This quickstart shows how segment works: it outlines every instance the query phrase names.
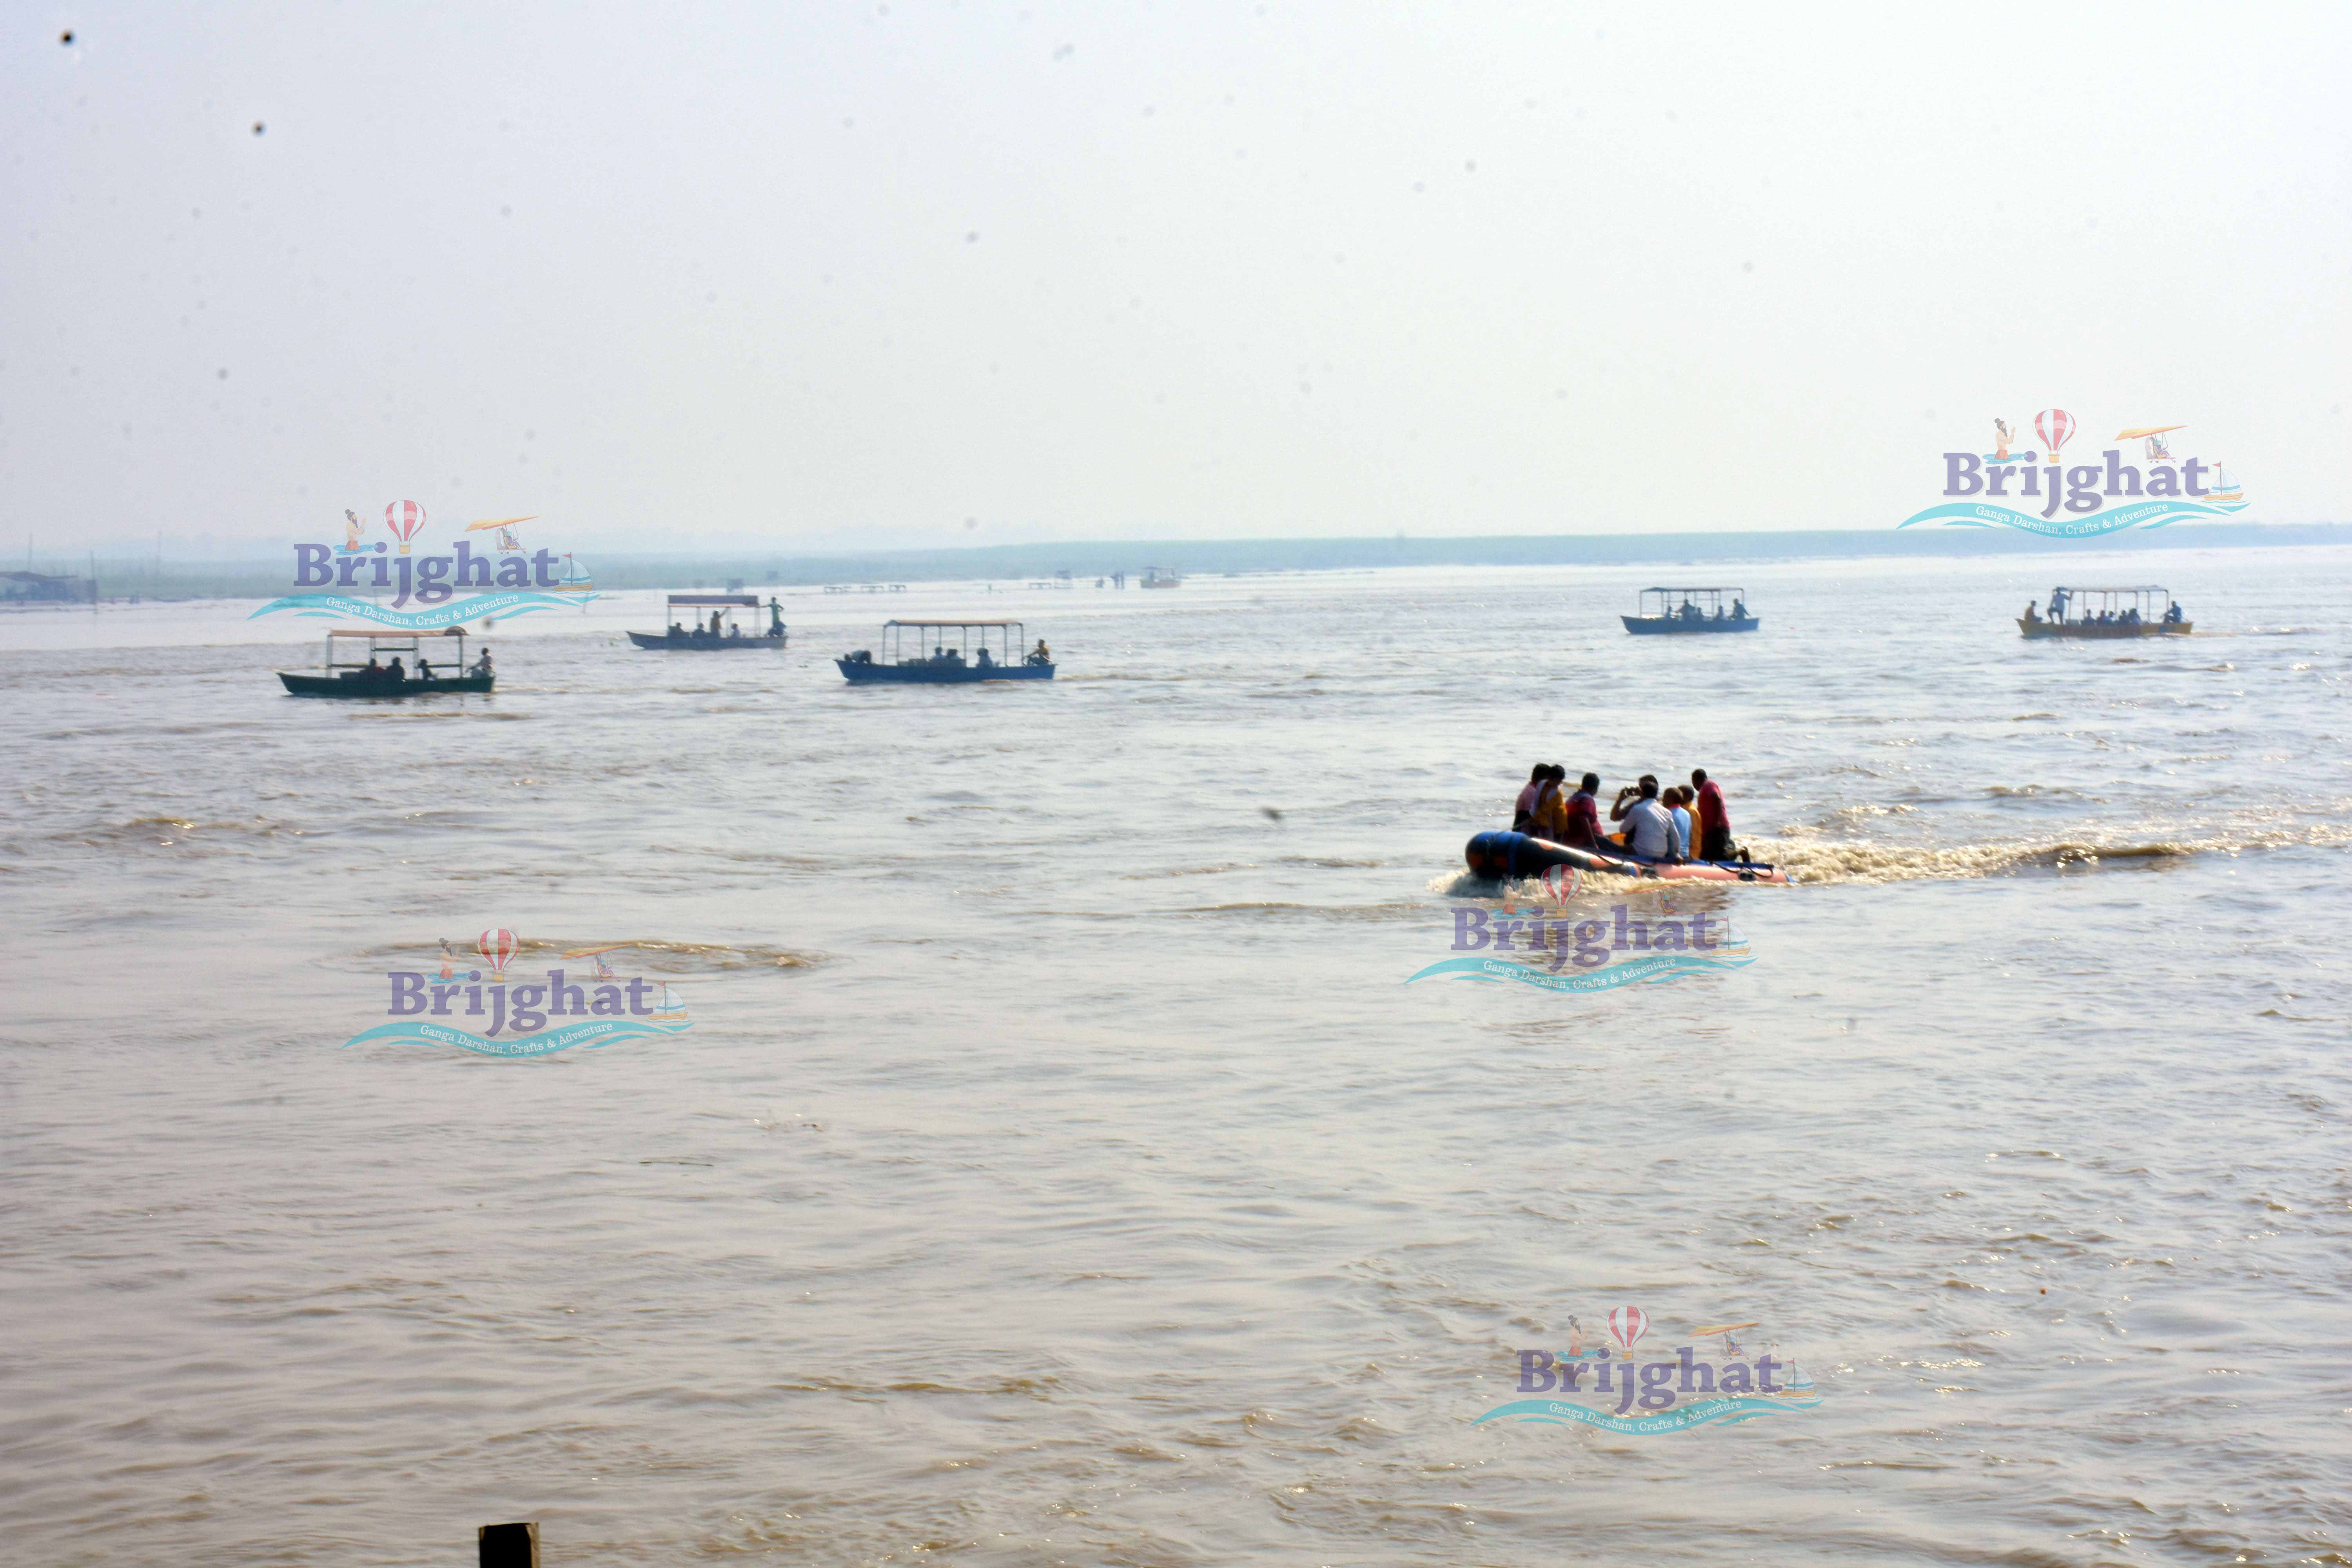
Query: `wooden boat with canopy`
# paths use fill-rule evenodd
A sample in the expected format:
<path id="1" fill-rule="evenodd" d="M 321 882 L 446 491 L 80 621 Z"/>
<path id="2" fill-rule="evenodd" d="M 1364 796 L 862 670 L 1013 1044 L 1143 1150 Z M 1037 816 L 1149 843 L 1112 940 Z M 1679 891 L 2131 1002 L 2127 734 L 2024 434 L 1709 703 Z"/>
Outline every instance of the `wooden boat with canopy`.
<path id="1" fill-rule="evenodd" d="M 1025 634 L 1022 622 L 1007 620 L 963 621 L 892 619 L 884 624 L 881 658 L 866 649 L 843 656 L 835 662 L 852 684 L 884 683 L 937 684 L 1053 679 L 1055 668 L 1043 640 L 1024 652 Z M 909 633 L 916 644 L 911 652 L 905 647 Z"/>
<path id="2" fill-rule="evenodd" d="M 489 693 L 495 681 L 487 647 L 474 667 L 466 665 L 464 629 L 455 626 L 439 632 L 402 632 L 382 627 L 335 628 L 328 631 L 323 672 L 316 675 L 279 671 L 279 679 L 289 695 L 342 699 L 404 698 L 445 694 Z"/>
<path id="3" fill-rule="evenodd" d="M 2026 638 L 2134 638 L 2145 636 L 2189 636 L 2194 626 L 2165 587 L 2153 585 L 2123 587 L 2053 587 L 2045 614 L 2030 602 L 2016 625 Z"/>
<path id="4" fill-rule="evenodd" d="M 1744 589 L 1737 586 L 1656 587 L 1643 589 L 1637 597 L 1637 614 L 1620 617 L 1628 632 L 1636 635 L 1674 635 L 1753 632 L 1761 621 L 1748 611 L 1744 602 Z M 1727 610 L 1724 602 L 1727 594 L 1731 600 Z"/>
<path id="5" fill-rule="evenodd" d="M 749 610 L 755 615 L 761 606 L 758 595 L 691 593 L 668 595 L 666 600 L 667 630 L 663 633 L 626 633 L 635 647 L 645 651 L 739 651 L 759 649 L 781 650 L 789 645 L 779 601 L 772 597 L 766 604 L 771 616 L 767 630 L 746 636 L 735 618 L 739 611 Z M 680 611 L 687 611 L 691 628 L 680 618 Z M 707 625 L 702 612 L 710 612 Z"/>

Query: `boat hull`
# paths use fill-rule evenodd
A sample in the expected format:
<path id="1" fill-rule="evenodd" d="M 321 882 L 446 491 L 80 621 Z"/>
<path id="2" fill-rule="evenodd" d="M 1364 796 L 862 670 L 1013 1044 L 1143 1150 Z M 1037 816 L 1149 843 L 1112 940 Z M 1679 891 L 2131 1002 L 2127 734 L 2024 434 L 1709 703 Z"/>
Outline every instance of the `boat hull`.
<path id="1" fill-rule="evenodd" d="M 495 676 L 477 676 L 424 680 L 404 679 L 396 684 L 385 679 L 316 676 L 278 672 L 289 696 L 350 700 L 420 697 L 447 694 L 488 693 L 494 689 Z"/>
<path id="2" fill-rule="evenodd" d="M 2186 621 L 2176 623 L 2147 622 L 2131 625 L 2091 623 L 2056 623 L 2045 620 L 2030 620 L 2020 617 L 2016 622 L 2022 636 L 2030 639 L 2049 638 L 2103 639 L 2163 636 L 2186 636 L 2191 634 L 2193 623 Z"/>
<path id="3" fill-rule="evenodd" d="M 1671 617 L 1650 617 L 1621 616 L 1626 630 L 1634 635 L 1685 635 L 1754 632 L 1760 625 L 1760 617 L 1686 620 Z"/>
<path id="4" fill-rule="evenodd" d="M 789 637 L 762 636 L 736 638 L 700 637 L 672 637 L 657 634 L 645 634 L 630 631 L 625 633 L 636 647 L 643 650 L 697 652 L 727 652 L 765 649 L 779 650 L 788 646 Z"/>
<path id="5" fill-rule="evenodd" d="M 1569 866 L 1580 871 L 1641 879 L 1791 885 L 1789 874 L 1769 864 L 1724 861 L 1644 862 L 1626 857 L 1585 851 L 1521 834 L 1492 830 L 1474 837 L 1465 847 L 1465 861 L 1474 874 L 1495 879 L 1530 878 L 1556 866 Z"/>
<path id="6" fill-rule="evenodd" d="M 1015 680 L 1051 680 L 1056 668 L 1051 664 L 993 665 L 984 668 L 970 665 L 892 665 L 840 658 L 835 661 L 846 679 L 855 684 L 959 684 Z"/>

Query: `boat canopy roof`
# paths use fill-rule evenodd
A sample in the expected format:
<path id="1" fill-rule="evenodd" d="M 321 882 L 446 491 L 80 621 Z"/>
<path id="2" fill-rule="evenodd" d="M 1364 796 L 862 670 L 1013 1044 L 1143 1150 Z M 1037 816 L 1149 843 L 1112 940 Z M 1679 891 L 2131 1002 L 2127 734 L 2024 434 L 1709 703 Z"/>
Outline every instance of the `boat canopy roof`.
<path id="1" fill-rule="evenodd" d="M 723 594 L 672 594 L 667 596 L 667 603 L 671 605 L 743 607 L 758 608 L 761 602 L 757 595 Z"/>
<path id="2" fill-rule="evenodd" d="M 1730 594 L 1744 596 L 1744 587 L 1735 586 L 1652 586 L 1640 591 L 1643 593 L 1675 594 Z"/>
<path id="3" fill-rule="evenodd" d="M 2158 585 L 2105 586 L 2061 586 L 2055 590 L 2072 594 L 2168 594 L 2168 589 Z"/>
<path id="4" fill-rule="evenodd" d="M 437 631 L 430 629 L 406 629 L 386 626 L 331 628 L 326 635 L 330 637 L 361 637 L 404 640 L 425 637 L 444 636 L 462 638 L 467 635 L 460 626 L 453 626 Z"/>
<path id="5" fill-rule="evenodd" d="M 912 620 L 892 619 L 885 623 L 885 626 L 935 629 L 992 627 L 1021 627 L 1023 623 L 1016 620 Z"/>

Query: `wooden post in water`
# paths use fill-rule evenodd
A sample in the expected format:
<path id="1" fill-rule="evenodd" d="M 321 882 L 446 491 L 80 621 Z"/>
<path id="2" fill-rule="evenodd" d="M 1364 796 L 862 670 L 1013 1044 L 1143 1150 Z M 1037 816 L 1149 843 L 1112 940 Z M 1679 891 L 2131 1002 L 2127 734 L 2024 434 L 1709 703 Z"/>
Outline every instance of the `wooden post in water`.
<path id="1" fill-rule="evenodd" d="M 487 1525 L 478 1528 L 478 1568 L 540 1568 L 538 1525 L 533 1521 Z"/>

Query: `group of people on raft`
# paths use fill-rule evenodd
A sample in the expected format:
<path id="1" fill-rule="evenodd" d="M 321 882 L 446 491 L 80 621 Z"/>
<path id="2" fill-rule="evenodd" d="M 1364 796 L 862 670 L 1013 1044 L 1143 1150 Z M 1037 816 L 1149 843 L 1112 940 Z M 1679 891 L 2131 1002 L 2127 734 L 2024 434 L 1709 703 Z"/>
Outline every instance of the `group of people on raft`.
<path id="1" fill-rule="evenodd" d="M 1566 769 L 1556 763 L 1538 763 L 1517 798 L 1511 831 L 1584 851 L 1666 864 L 1688 860 L 1727 861 L 1735 856 L 1724 793 L 1703 769 L 1693 769 L 1689 784 L 1662 787 L 1654 773 L 1618 790 L 1607 818 L 1622 828 L 1604 831 L 1597 799 L 1601 782 L 1598 773 L 1585 772 L 1576 791 L 1568 791 Z"/>

